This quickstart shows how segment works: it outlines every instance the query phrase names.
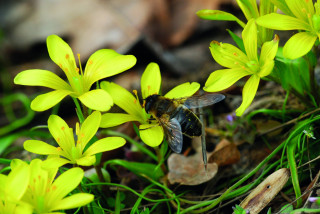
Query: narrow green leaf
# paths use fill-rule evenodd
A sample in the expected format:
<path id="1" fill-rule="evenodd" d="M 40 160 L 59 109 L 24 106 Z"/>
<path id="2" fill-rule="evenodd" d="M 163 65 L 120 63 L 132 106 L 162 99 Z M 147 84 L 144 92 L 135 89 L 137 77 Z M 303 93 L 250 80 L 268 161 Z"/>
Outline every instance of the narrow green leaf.
<path id="1" fill-rule="evenodd" d="M 245 49 L 244 47 L 243 40 L 238 36 L 231 31 L 232 30 L 227 29 L 227 30 L 229 34 L 236 43 L 238 47 L 239 47 L 241 51 L 245 53 Z"/>
<path id="2" fill-rule="evenodd" d="M 217 10 L 211 10 L 203 9 L 205 10 L 201 10 L 196 13 L 200 18 L 209 20 L 213 20 L 230 21 L 236 21 L 243 29 L 245 25 L 245 24 L 235 16 L 234 15 L 223 11 Z"/>
<path id="3" fill-rule="evenodd" d="M 153 179 L 154 180 L 158 180 L 164 175 L 160 168 L 157 168 L 156 165 L 148 163 L 132 162 L 127 161 L 125 160 L 115 159 L 113 160 L 108 161 L 105 163 L 105 167 L 108 165 L 119 165 L 124 167 L 131 171 L 137 175 L 145 175 Z"/>

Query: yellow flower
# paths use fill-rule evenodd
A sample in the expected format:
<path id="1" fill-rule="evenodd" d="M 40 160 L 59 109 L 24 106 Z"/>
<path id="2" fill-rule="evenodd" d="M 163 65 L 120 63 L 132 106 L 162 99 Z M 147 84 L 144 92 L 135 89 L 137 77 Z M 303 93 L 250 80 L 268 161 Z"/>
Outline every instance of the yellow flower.
<path id="1" fill-rule="evenodd" d="M 100 89 L 90 90 L 92 84 L 99 80 L 122 72 L 132 67 L 136 62 L 136 58 L 131 55 L 124 56 L 119 54 L 113 50 L 109 49 L 104 49 L 96 51 L 89 59 L 83 73 L 81 67 L 77 68 L 74 56 L 70 46 L 59 37 L 55 35 L 50 35 L 47 39 L 47 45 L 50 58 L 63 70 L 67 77 L 69 83 L 66 82 L 58 76 L 50 71 L 37 69 L 28 70 L 20 72 L 14 79 L 15 84 L 35 86 L 42 86 L 54 89 L 54 91 L 38 96 L 32 101 L 31 108 L 35 111 L 44 111 L 52 107 L 61 101 L 65 97 L 69 95 L 74 98 L 78 98 L 84 105 L 94 110 L 105 111 L 109 110 L 113 103 L 112 99 L 106 91 Z"/>
<path id="2" fill-rule="evenodd" d="M 246 53 L 243 52 L 233 45 L 225 43 L 226 44 L 219 43 L 215 41 L 210 44 L 210 48 L 212 55 L 216 62 L 225 67 L 230 68 L 214 71 L 209 77 L 205 85 L 204 90 L 210 92 L 215 92 L 223 90 L 229 87 L 244 76 L 251 76 L 244 86 L 243 93 L 243 100 L 241 106 L 236 111 L 236 116 L 241 116 L 249 105 L 250 105 L 257 91 L 260 79 L 268 75 L 272 72 L 274 65 L 274 60 L 278 47 L 279 40 L 277 35 L 273 41 L 265 42 L 262 46 L 260 56 L 258 59 L 257 46 L 257 28 L 254 19 L 251 19 L 243 30 L 242 35 L 243 40 Z"/>
<path id="3" fill-rule="evenodd" d="M 27 140 L 24 144 L 24 148 L 28 151 L 38 154 L 45 155 L 51 155 L 48 161 L 54 165 L 60 166 L 68 163 L 86 166 L 93 165 L 96 161 L 95 154 L 106 151 L 112 150 L 120 147 L 125 144 L 125 140 L 120 137 L 109 137 L 101 139 L 93 143 L 90 147 L 85 150 L 86 147 L 91 138 L 95 135 L 99 127 L 101 119 L 101 112 L 96 111 L 86 118 L 80 128 L 78 122 L 76 131 L 77 139 L 75 143 L 72 127 L 70 129 L 65 121 L 56 115 L 51 115 L 48 120 L 48 127 L 50 132 L 60 147 L 55 147 L 42 141 L 36 140 Z"/>

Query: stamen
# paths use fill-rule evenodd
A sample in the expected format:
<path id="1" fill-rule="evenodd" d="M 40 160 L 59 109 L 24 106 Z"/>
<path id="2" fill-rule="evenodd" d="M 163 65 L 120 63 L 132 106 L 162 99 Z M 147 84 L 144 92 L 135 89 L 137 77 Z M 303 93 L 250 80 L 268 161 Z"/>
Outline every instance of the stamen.
<path id="1" fill-rule="evenodd" d="M 133 90 L 133 92 L 136 98 L 134 101 L 134 104 L 138 103 L 136 102 L 140 103 L 139 100 L 138 93 L 137 95 L 137 90 Z"/>
<path id="2" fill-rule="evenodd" d="M 79 52 L 77 55 L 79 60 L 79 64 L 81 75 L 83 75 L 81 63 L 80 56 Z"/>
<path id="3" fill-rule="evenodd" d="M 78 121 L 76 124 L 76 135 L 78 136 L 80 132 L 80 126 Z"/>

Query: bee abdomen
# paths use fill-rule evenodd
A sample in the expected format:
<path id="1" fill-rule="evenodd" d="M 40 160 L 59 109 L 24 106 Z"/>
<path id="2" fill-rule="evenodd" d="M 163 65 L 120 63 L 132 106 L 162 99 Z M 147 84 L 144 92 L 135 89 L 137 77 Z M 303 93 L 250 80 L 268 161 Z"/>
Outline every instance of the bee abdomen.
<path id="1" fill-rule="evenodd" d="M 193 112 L 186 108 L 180 107 L 178 107 L 176 111 L 172 116 L 172 118 L 176 118 L 180 124 L 181 126 L 182 132 L 190 136 L 200 136 L 202 132 L 202 125 L 199 119 Z"/>

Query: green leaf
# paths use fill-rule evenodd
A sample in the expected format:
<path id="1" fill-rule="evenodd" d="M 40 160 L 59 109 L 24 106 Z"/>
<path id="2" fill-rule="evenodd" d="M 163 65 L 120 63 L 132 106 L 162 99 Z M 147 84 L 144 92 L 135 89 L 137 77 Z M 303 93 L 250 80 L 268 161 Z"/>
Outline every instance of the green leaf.
<path id="1" fill-rule="evenodd" d="M 243 77 L 251 74 L 247 71 L 241 68 L 236 68 L 234 69 L 227 69 L 217 70 L 211 73 L 205 84 L 204 90 L 210 92 L 214 92 L 221 91 L 229 87 L 235 83 L 237 81 Z"/>
<path id="2" fill-rule="evenodd" d="M 98 140 L 94 143 L 85 151 L 84 155 L 87 156 L 93 155 L 98 153 L 112 150 L 116 149 L 124 145 L 127 142 L 121 137 L 109 137 Z"/>
<path id="3" fill-rule="evenodd" d="M 155 94 L 159 94 L 161 85 L 161 75 L 159 66 L 155 63 L 149 63 L 147 67 L 143 73 L 141 79 L 141 90 L 143 99 L 144 99 L 151 95 Z"/>
<path id="4" fill-rule="evenodd" d="M 63 98 L 72 93 L 72 91 L 66 90 L 54 90 L 54 91 L 46 93 L 47 94 L 38 95 L 31 103 L 31 109 L 35 111 L 44 111 L 54 106 L 62 100 Z"/>
<path id="5" fill-rule="evenodd" d="M 201 10 L 196 13 L 198 16 L 199 17 L 203 19 L 212 20 L 230 21 L 236 21 L 240 26 L 244 28 L 245 24 L 235 16 L 234 15 L 223 11 L 217 10 L 211 10 L 203 9 L 205 10 Z"/>
<path id="6" fill-rule="evenodd" d="M 283 54 L 286 58 L 291 59 L 295 59 L 303 56 L 307 54 L 312 48 L 317 38 L 317 36 L 312 34 L 308 32 L 300 32 L 291 37 L 284 46 L 283 50 Z"/>
<path id="7" fill-rule="evenodd" d="M 200 86 L 200 84 L 196 82 L 192 82 L 192 83 L 187 82 L 182 84 L 181 84 L 177 86 L 172 89 L 167 93 L 166 92 L 165 97 L 172 99 L 177 98 L 187 97 L 191 96 L 199 90 Z"/>
<path id="8" fill-rule="evenodd" d="M 302 96 L 304 96 L 305 91 L 306 92 L 310 92 L 310 83 L 309 66 L 305 59 L 303 58 L 298 58 L 294 60 L 290 60 L 286 58 L 282 55 L 282 48 L 279 48 L 275 62 L 274 72 L 273 70 L 272 75 L 272 76 L 276 78 L 281 83 L 282 87 L 286 90 L 292 90 L 292 88 Z"/>
<path id="9" fill-rule="evenodd" d="M 84 78 L 89 89 L 91 85 L 95 82 L 104 78 L 112 76 L 120 73 L 133 67 L 136 63 L 136 58 L 132 55 L 122 55 L 113 50 L 109 49 L 101 49 L 92 54 L 88 60 L 85 70 L 84 74 Z"/>
<path id="10" fill-rule="evenodd" d="M 156 146 L 160 145 L 163 140 L 164 136 L 163 130 L 161 126 L 153 124 L 142 124 L 139 126 L 140 132 L 140 137 L 144 143 L 152 147 L 156 147 Z"/>
<path id="11" fill-rule="evenodd" d="M 100 89 L 96 89 L 87 92 L 78 97 L 78 98 L 83 104 L 91 109 L 101 111 L 108 111 L 111 107 L 113 104 L 113 100 L 109 93 L 104 90 Z"/>
<path id="12" fill-rule="evenodd" d="M 239 47 L 241 51 L 245 53 L 245 49 L 244 47 L 243 40 L 238 36 L 231 31 L 232 30 L 227 29 L 227 30 L 229 34 L 236 43 L 238 47 Z"/>
<path id="13" fill-rule="evenodd" d="M 256 19 L 256 23 L 261 26 L 272 29 L 279 30 L 301 30 L 312 31 L 311 26 L 307 23 L 299 19 L 289 16 L 275 13 L 271 13 L 260 17 Z"/>
<path id="14" fill-rule="evenodd" d="M 253 60 L 257 62 L 258 62 L 257 49 L 257 29 L 254 18 L 253 20 L 252 18 L 251 21 L 250 19 L 242 32 L 242 36 L 247 56 L 249 61 Z"/>
<path id="15" fill-rule="evenodd" d="M 257 75 L 252 75 L 246 83 L 243 89 L 242 95 L 243 93 L 243 99 L 241 104 L 239 108 L 236 109 L 236 114 L 237 116 L 241 116 L 248 107 L 249 107 L 253 100 L 258 88 L 260 79 Z"/>
<path id="16" fill-rule="evenodd" d="M 26 70 L 19 73 L 14 79 L 14 83 L 16 84 L 23 85 L 36 86 L 40 86 L 47 87 L 53 89 L 72 90 L 69 84 L 68 84 L 58 76 L 52 72 L 50 71 L 37 69 L 34 69 L 30 70 Z"/>
<path id="17" fill-rule="evenodd" d="M 154 164 L 146 163 L 135 162 L 131 162 L 124 160 L 117 159 L 108 161 L 105 163 L 105 167 L 108 165 L 119 165 L 124 167 L 131 171 L 137 175 L 146 175 L 146 176 L 151 178 L 154 180 L 158 180 L 164 175 L 161 169 Z"/>

